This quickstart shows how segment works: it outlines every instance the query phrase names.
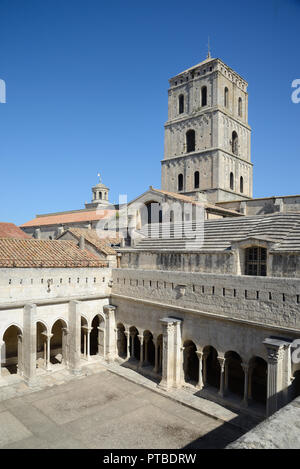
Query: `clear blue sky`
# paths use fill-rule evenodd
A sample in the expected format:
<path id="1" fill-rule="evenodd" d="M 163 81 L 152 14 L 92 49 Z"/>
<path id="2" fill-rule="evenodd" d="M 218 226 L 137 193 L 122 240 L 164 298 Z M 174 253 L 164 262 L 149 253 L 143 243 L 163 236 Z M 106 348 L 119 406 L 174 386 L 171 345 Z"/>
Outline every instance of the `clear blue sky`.
<path id="1" fill-rule="evenodd" d="M 85 202 L 91 199 L 91 186 L 97 182 L 97 173 L 101 171 L 105 183 L 110 187 L 110 200 L 117 201 L 119 193 L 127 193 L 129 200 L 145 191 L 149 185 L 160 188 L 160 161 L 163 157 L 163 125 L 167 118 L 167 91 L 169 78 L 204 59 L 207 52 L 207 36 L 211 41 L 212 56 L 220 58 L 249 82 L 249 122 L 252 127 L 252 160 L 254 164 L 254 197 L 300 193 L 300 105 L 291 102 L 291 82 L 300 77 L 300 55 L 299 40 L 300 0 L 235 1 L 231 0 L 197 1 L 159 0 L 127 1 L 75 0 L 0 0 L 0 78 L 5 80 L 7 87 L 7 104 L 0 104 L 1 205 L 0 220 L 20 224 L 32 218 L 38 213 L 83 208 Z"/>

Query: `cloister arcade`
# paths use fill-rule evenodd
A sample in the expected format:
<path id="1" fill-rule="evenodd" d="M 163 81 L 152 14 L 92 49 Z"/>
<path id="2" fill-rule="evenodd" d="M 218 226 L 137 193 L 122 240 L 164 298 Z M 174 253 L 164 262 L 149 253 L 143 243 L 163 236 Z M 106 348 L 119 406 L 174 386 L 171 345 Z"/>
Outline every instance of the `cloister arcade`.
<path id="1" fill-rule="evenodd" d="M 172 340 L 168 344 L 168 332 L 163 328 L 162 333 L 158 330 L 142 329 L 140 325 L 130 325 L 120 322 L 112 322 L 110 329 L 107 314 L 99 314 L 79 315 L 78 344 L 80 366 L 86 361 L 97 357 L 117 362 L 133 368 L 138 372 L 155 380 L 162 385 L 165 379 L 167 369 L 176 369 L 177 378 L 171 377 L 170 386 L 183 386 L 197 395 L 212 399 L 229 405 L 234 403 L 240 407 L 249 407 L 262 411 L 267 402 L 267 387 L 270 362 L 266 355 L 250 355 L 246 358 L 233 349 L 225 352 L 212 344 L 201 345 L 194 339 L 178 334 L 179 342 Z M 69 367 L 71 354 L 70 345 L 71 339 L 68 322 L 62 318 L 56 318 L 51 325 L 39 320 L 35 323 L 36 339 L 36 368 L 45 372 L 53 370 L 56 366 Z M 1 358 L 1 375 L 6 376 L 13 374 L 23 375 L 24 362 L 23 331 L 17 324 L 12 324 L 7 327 L 2 335 Z M 300 370 L 294 372 L 292 394 L 300 395 Z"/>

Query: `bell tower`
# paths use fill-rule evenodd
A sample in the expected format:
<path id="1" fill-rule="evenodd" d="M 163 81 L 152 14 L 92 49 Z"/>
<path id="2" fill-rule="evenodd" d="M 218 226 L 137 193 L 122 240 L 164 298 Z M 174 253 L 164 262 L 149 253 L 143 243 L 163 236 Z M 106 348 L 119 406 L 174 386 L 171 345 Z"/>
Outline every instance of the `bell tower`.
<path id="1" fill-rule="evenodd" d="M 165 125 L 165 139 L 164 158 L 162 162 L 162 189 L 167 191 L 180 193 L 196 197 L 198 192 L 206 195 L 207 200 L 213 203 L 223 201 L 252 198 L 253 175 L 253 166 L 251 162 L 250 149 L 251 128 L 248 124 L 248 103 L 247 82 L 219 59 L 211 58 L 209 53 L 207 59 L 195 66 L 182 72 L 169 80 L 168 101 L 168 119 Z"/>

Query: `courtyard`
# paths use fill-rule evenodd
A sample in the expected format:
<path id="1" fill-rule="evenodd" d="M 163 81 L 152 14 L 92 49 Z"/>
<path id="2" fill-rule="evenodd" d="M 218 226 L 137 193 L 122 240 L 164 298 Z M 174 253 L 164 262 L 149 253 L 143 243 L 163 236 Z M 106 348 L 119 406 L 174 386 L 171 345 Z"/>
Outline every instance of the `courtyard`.
<path id="1" fill-rule="evenodd" d="M 56 384 L 41 390 L 10 398 L 0 402 L 0 448 L 29 449 L 77 448 L 82 449 L 118 449 L 141 448 L 148 449 L 205 448 L 223 448 L 244 433 L 239 428 L 206 415 L 173 401 L 138 384 L 134 383 L 103 368 L 100 372 L 77 380 L 71 380 L 63 384 Z"/>

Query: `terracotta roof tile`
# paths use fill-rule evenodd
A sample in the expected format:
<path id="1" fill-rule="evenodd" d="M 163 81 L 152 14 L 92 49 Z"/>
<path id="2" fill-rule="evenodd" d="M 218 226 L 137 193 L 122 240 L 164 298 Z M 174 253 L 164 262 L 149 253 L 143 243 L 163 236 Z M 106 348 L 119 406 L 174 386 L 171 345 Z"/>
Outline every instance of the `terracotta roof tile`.
<path id="1" fill-rule="evenodd" d="M 103 253 L 107 255 L 116 255 L 116 251 L 110 246 L 110 242 L 108 238 L 102 239 L 104 238 L 99 237 L 99 236 L 96 230 L 92 229 L 76 228 L 69 228 L 67 231 L 71 233 L 79 240 L 81 236 L 83 236 L 87 242 L 88 242 L 93 245 L 96 249 Z M 104 232 L 100 232 L 100 236 Z"/>
<path id="2" fill-rule="evenodd" d="M 74 241 L 41 240 L 31 239 L 22 239 L 0 238 L 0 267 L 40 267 L 53 268 L 66 267 L 70 268 L 81 267 L 106 267 L 107 263 L 100 260 L 93 254 L 86 250 L 81 250 Z"/>
<path id="3" fill-rule="evenodd" d="M 62 213 L 38 216 L 34 219 L 23 224 L 21 227 L 29 227 L 66 224 L 73 223 L 82 222 L 86 222 L 104 219 L 109 218 L 115 213 L 115 210 L 105 209 L 101 210 L 95 210 L 72 212 L 66 213 Z"/>
<path id="4" fill-rule="evenodd" d="M 29 239 L 31 238 L 31 236 L 27 234 L 13 223 L 7 223 L 1 222 L 0 225 L 0 237 L 10 238 Z"/>

